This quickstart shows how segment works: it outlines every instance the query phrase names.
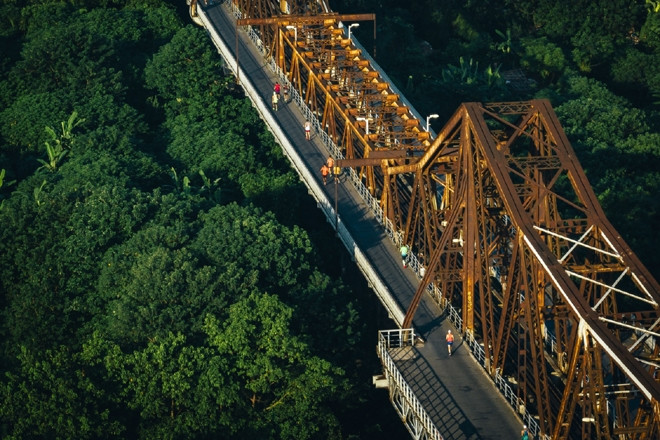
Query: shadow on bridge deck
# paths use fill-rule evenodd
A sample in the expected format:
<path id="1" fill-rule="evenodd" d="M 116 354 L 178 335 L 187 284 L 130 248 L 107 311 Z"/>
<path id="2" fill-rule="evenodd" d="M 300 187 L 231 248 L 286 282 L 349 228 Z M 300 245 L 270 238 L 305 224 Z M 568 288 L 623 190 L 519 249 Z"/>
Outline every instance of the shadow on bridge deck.
<path id="1" fill-rule="evenodd" d="M 445 439 L 518 439 L 522 423 L 480 366 L 458 338 L 454 347 L 456 353 L 449 359 L 443 337 L 451 326 L 428 296 L 422 300 L 414 321 L 415 330 L 426 342 L 422 345 L 408 350 L 414 350 L 407 355 L 397 356 L 396 364 Z M 353 186 L 342 177 L 337 187 L 339 217 L 399 305 L 404 312 L 413 297 L 420 279 L 409 269 L 403 269 L 397 249 Z M 318 184 L 323 186 L 319 170 L 329 153 L 316 133 L 310 141 L 305 140 L 303 125 L 305 120 L 296 103 L 279 105 L 279 110 L 270 114 L 278 123 L 306 166 L 313 174 Z M 270 99 L 276 78 L 267 66 L 266 62 L 242 31 L 239 35 L 239 59 L 242 75 L 247 75 L 259 94 L 251 99 L 261 99 L 270 109 Z M 225 3 L 204 8 L 205 13 L 230 50 L 235 51 L 235 21 Z M 334 202 L 335 184 L 330 177 L 324 190 L 328 199 Z"/>

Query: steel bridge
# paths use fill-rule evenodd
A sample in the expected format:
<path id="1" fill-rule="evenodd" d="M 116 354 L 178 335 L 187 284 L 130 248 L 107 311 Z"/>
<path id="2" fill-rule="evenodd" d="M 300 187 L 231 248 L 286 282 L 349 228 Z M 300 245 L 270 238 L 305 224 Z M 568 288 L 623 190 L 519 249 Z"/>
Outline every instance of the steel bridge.
<path id="1" fill-rule="evenodd" d="M 378 352 L 383 364 L 383 375 L 374 382 L 389 387 L 391 401 L 414 438 L 443 439 L 432 398 L 424 404 L 413 381 L 422 376 L 439 375 L 437 366 L 427 362 L 428 374 L 404 374 L 428 344 L 442 345 L 443 341 L 432 341 L 424 327 L 439 320 L 455 329 L 469 352 L 501 392 L 536 437 L 551 439 L 660 439 L 659 331 L 660 286 L 608 221 L 548 100 L 462 104 L 437 134 L 429 131 L 423 120 L 350 33 L 349 22 L 374 21 L 375 14 L 336 14 L 324 0 L 234 0 L 214 4 L 189 0 L 191 17 L 205 28 L 322 209 L 400 329 L 384 331 L 379 335 Z M 375 261 L 364 253 L 356 236 L 386 240 L 391 261 L 402 243 L 411 247 L 410 269 L 397 268 L 398 276 L 412 290 L 409 298 L 396 296 L 406 288 L 386 285 Z M 275 118 L 266 101 L 273 88 L 260 89 L 252 72 L 246 70 L 242 59 L 251 58 L 282 84 L 289 84 L 295 108 Z M 295 117 L 311 121 L 316 138 L 324 150 L 302 153 L 288 126 L 302 131 Z M 324 161 L 325 150 L 336 159 L 333 206 L 332 191 L 320 184 L 313 158 Z M 374 221 L 341 211 L 350 192 L 356 193 L 362 203 L 352 211 L 366 210 Z M 231 17 L 219 24 L 220 14 Z M 241 42 L 250 38 L 251 50 Z"/>

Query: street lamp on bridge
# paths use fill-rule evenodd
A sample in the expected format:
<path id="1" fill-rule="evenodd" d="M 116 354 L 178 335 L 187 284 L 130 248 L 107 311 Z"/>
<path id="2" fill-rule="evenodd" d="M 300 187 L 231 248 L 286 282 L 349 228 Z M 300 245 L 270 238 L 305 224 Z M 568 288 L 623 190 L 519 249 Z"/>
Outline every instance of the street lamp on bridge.
<path id="1" fill-rule="evenodd" d="M 297 27 L 291 25 L 287 25 L 286 28 L 286 29 L 295 31 L 294 32 L 294 40 L 297 44 Z"/>
<path id="2" fill-rule="evenodd" d="M 338 227 L 338 187 L 339 177 L 342 171 L 340 166 L 336 165 L 332 167 L 332 172 L 334 176 L 335 190 L 335 217 L 335 229 L 337 234 L 339 234 Z"/>
<path id="3" fill-rule="evenodd" d="M 432 114 L 426 117 L 426 131 L 429 132 L 430 132 L 430 120 L 433 119 L 437 118 L 440 116 L 437 114 Z"/>
<path id="4" fill-rule="evenodd" d="M 351 29 L 355 27 L 359 27 L 361 25 L 358 23 L 354 23 L 348 26 L 348 38 L 350 41 L 351 37 Z"/>
<path id="5" fill-rule="evenodd" d="M 365 131 L 366 133 L 364 134 L 368 135 L 369 133 L 369 119 L 364 117 L 357 117 L 356 120 L 359 121 L 364 121 L 366 125 Z"/>

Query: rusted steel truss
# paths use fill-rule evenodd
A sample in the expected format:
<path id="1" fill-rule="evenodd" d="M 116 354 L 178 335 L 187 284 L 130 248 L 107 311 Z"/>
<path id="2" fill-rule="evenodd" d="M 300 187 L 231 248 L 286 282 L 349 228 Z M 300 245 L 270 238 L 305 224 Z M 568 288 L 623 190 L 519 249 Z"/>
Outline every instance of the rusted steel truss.
<path id="1" fill-rule="evenodd" d="M 607 220 L 548 101 L 540 100 L 528 102 L 462 105 L 421 158 L 411 165 L 386 168 L 386 176 L 411 176 L 412 192 L 409 204 L 394 204 L 393 216 L 417 251 L 425 253 L 427 270 L 403 326 L 411 324 L 419 298 L 432 282 L 453 305 L 462 310 L 464 329 L 483 342 L 489 374 L 507 377 L 527 411 L 537 415 L 541 432 L 554 438 L 608 439 L 612 438 L 655 439 L 660 425 L 658 372 L 660 367 L 657 339 L 660 334 L 660 287 Z M 388 193 L 392 196 L 398 191 L 393 184 Z"/>
<path id="2" fill-rule="evenodd" d="M 407 163 L 414 154 L 423 152 L 430 144 L 430 136 L 420 122 L 373 66 L 369 58 L 365 58 L 348 37 L 343 21 L 375 20 L 374 14 L 335 14 L 325 7 L 316 7 L 320 12 L 316 14 L 306 13 L 302 14 L 284 13 L 281 9 L 274 13 L 272 5 L 257 11 L 251 4 L 250 12 L 237 21 L 239 25 L 249 25 L 258 28 L 267 48 L 267 56 L 272 56 L 292 87 L 317 117 L 321 125 L 338 147 L 345 159 L 367 159 L 374 151 L 401 150 L 408 152 L 408 158 L 388 160 L 389 165 Z M 358 172 L 373 195 L 380 196 L 380 190 L 384 185 L 384 177 L 381 167 L 365 166 L 356 166 Z M 299 5 L 295 10 L 310 10 Z"/>
<path id="3" fill-rule="evenodd" d="M 660 433 L 660 386 L 657 379 L 659 369 L 660 287 L 607 220 L 548 101 L 543 100 L 492 104 L 463 103 L 433 141 L 400 97 L 347 36 L 341 20 L 373 20 L 371 14 L 343 16 L 332 13 L 324 1 L 261 1 L 233 0 L 244 16 L 241 24 L 254 26 L 274 61 L 344 155 L 338 163 L 356 168 L 388 217 L 427 269 L 403 325 L 410 326 L 419 300 L 431 282 L 462 314 L 464 331 L 470 332 L 483 343 L 490 375 L 500 374 L 516 389 L 523 409 L 537 416 L 541 433 L 555 439 L 656 439 Z"/>
<path id="4" fill-rule="evenodd" d="M 267 20 L 289 15 L 312 18 L 318 15 L 332 13 L 326 1 L 324 0 L 295 0 L 291 1 L 285 0 L 232 0 L 232 3 L 243 13 L 243 18 Z M 259 33 L 262 41 L 266 47 L 272 47 L 273 42 L 277 35 L 277 29 L 273 28 L 272 24 L 264 21 L 254 23 L 255 30 Z"/>

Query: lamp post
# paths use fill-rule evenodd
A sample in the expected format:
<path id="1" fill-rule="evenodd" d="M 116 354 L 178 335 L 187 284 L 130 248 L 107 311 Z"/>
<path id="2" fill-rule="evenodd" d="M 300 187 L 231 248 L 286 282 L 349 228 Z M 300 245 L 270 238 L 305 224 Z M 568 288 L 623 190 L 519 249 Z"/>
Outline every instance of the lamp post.
<path id="1" fill-rule="evenodd" d="M 286 28 L 286 29 L 295 31 L 294 32 L 294 40 L 297 44 L 297 27 L 291 25 L 287 25 Z"/>
<path id="2" fill-rule="evenodd" d="M 438 118 L 440 116 L 437 114 L 430 114 L 426 119 L 426 131 L 429 132 L 430 130 L 430 119 Z"/>
<path id="3" fill-rule="evenodd" d="M 370 134 L 369 133 L 369 119 L 364 117 L 357 117 L 356 120 L 359 121 L 364 121 L 366 125 L 365 132 L 366 130 L 366 135 Z"/>
<path id="4" fill-rule="evenodd" d="M 341 167 L 339 166 L 334 166 L 332 170 L 334 176 L 335 188 L 335 228 L 337 235 L 338 233 L 338 187 L 339 175 L 341 172 Z"/>
<path id="5" fill-rule="evenodd" d="M 348 38 L 350 41 L 351 37 L 351 29 L 355 27 L 359 27 L 361 25 L 358 23 L 354 23 L 348 26 Z"/>

